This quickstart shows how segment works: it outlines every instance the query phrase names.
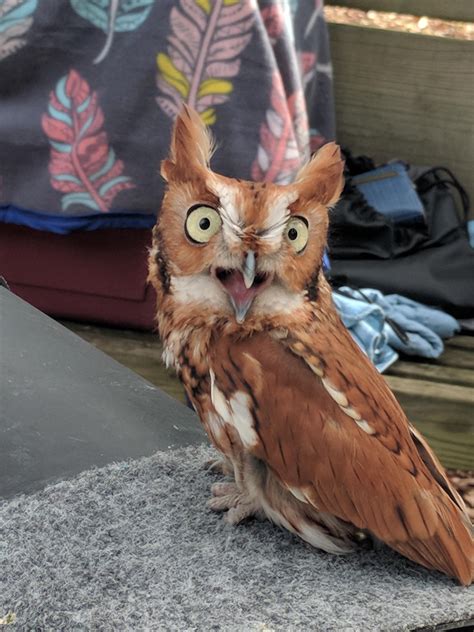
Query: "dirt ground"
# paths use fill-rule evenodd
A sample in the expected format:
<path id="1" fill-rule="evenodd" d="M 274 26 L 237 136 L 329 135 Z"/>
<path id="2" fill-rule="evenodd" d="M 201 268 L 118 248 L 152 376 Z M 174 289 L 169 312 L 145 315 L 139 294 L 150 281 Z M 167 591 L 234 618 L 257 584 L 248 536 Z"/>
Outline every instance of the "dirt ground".
<path id="1" fill-rule="evenodd" d="M 439 19 L 387 12 L 375 11 L 369 11 L 333 6 L 325 6 L 325 17 L 328 22 L 355 25 L 429 35 L 434 36 L 467 40 L 474 40 L 474 23 L 449 21 Z"/>

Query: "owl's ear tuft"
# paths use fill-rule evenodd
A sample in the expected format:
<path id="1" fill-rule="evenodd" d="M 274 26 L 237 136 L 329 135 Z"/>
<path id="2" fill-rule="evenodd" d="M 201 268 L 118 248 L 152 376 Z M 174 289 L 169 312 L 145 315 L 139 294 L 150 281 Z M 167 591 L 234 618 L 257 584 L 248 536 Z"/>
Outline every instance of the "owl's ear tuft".
<path id="1" fill-rule="evenodd" d="M 161 162 L 161 175 L 166 180 L 175 177 L 183 178 L 190 172 L 209 168 L 209 162 L 214 150 L 214 141 L 209 131 L 202 121 L 200 115 L 193 109 L 184 104 L 182 109 L 175 122 L 172 135 L 169 158 Z"/>
<path id="2" fill-rule="evenodd" d="M 344 175 L 343 177 L 344 164 L 339 147 L 336 143 L 332 142 L 323 146 L 317 153 L 300 171 L 295 180 L 295 184 L 300 196 L 307 199 L 313 198 L 325 206 L 332 206 L 337 202 L 344 186 Z"/>
<path id="3" fill-rule="evenodd" d="M 166 159 L 161 162 L 160 169 L 160 174 L 167 183 L 169 180 L 173 179 L 173 173 L 174 167 L 175 165 L 168 159 Z"/>

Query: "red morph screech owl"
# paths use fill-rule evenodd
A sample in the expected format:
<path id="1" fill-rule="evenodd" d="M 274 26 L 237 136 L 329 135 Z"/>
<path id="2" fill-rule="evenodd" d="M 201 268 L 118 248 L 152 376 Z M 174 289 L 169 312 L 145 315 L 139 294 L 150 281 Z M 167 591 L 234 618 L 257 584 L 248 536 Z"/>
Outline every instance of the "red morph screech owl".
<path id="1" fill-rule="evenodd" d="M 318 548 L 337 554 L 349 552 L 357 545 L 357 533 L 368 532 L 402 554 L 429 569 L 437 569 L 467 585 L 473 580 L 474 548 L 471 525 L 462 500 L 450 484 L 440 463 L 418 431 L 411 425 L 385 381 L 355 343 L 337 315 L 321 265 L 326 242 L 330 208 L 337 200 L 343 187 L 343 163 L 337 145 L 327 143 L 289 185 L 243 181 L 218 175 L 209 168 L 213 142 L 198 114 L 186 106 L 175 123 L 169 157 L 162 162 L 161 173 L 168 184 L 154 233 L 149 262 L 149 277 L 157 292 L 157 321 L 166 363 L 176 370 L 214 446 L 222 453 L 222 471 L 232 475 L 233 481 L 213 484 L 210 508 L 225 512 L 225 521 L 235 524 L 252 515 L 269 518 Z"/>

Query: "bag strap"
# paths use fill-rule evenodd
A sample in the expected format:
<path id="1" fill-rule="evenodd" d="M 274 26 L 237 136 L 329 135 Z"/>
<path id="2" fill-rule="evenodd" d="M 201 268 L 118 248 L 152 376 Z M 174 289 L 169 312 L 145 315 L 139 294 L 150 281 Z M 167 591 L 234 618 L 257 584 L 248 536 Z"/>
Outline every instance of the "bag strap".
<path id="1" fill-rule="evenodd" d="M 416 178 L 415 182 L 417 189 L 420 194 L 426 193 L 432 189 L 439 186 L 451 186 L 458 192 L 461 202 L 463 210 L 464 222 L 467 222 L 469 214 L 470 204 L 469 196 L 464 188 L 448 167 L 437 166 L 429 169 Z M 434 181 L 426 183 L 424 180 L 429 175 L 434 175 Z"/>

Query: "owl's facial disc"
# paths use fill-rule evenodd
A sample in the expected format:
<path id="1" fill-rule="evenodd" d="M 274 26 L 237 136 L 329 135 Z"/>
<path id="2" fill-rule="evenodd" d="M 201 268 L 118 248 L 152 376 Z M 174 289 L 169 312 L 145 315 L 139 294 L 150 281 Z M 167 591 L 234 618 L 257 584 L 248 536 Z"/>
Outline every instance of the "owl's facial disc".
<path id="1" fill-rule="evenodd" d="M 244 265 L 242 270 L 238 269 L 228 269 L 220 267 L 213 269 L 212 273 L 222 286 L 224 290 L 228 295 L 235 313 L 236 319 L 239 324 L 243 322 L 256 296 L 262 292 L 273 281 L 273 274 L 255 271 L 255 258 L 254 254 L 251 250 L 246 256 Z"/>

